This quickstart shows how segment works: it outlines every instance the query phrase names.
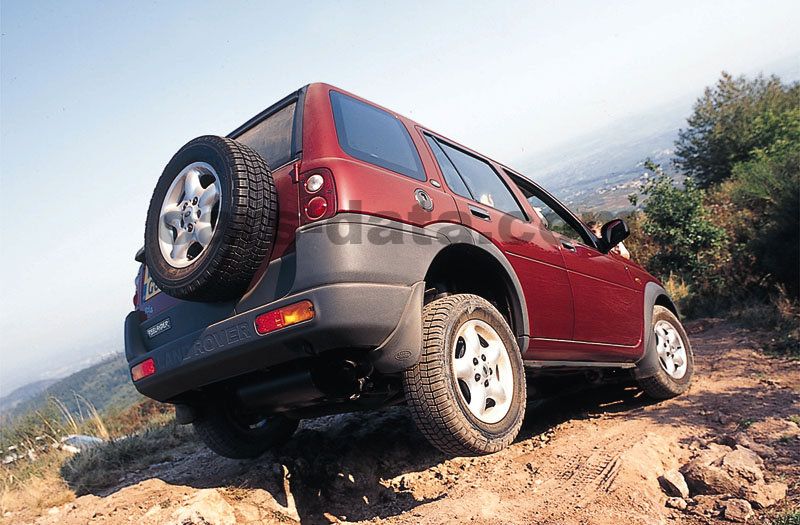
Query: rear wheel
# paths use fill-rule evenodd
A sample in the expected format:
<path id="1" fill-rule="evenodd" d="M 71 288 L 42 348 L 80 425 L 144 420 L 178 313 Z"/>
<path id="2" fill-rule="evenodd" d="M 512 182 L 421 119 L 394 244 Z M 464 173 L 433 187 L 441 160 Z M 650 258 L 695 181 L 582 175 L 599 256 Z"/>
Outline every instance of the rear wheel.
<path id="1" fill-rule="evenodd" d="M 523 420 L 526 398 L 524 370 L 519 350 L 512 332 L 502 315 L 487 301 L 475 295 L 459 294 L 432 301 L 423 309 L 423 353 L 418 363 L 404 372 L 404 385 L 407 399 L 417 426 L 432 444 L 447 454 L 460 455 L 479 455 L 497 452 L 512 442 L 518 433 Z"/>
<path id="2" fill-rule="evenodd" d="M 667 399 L 680 395 L 688 389 L 694 372 L 693 354 L 689 340 L 684 328 L 675 315 L 667 308 L 656 305 L 653 310 L 651 344 L 649 351 L 656 353 L 659 365 L 654 375 L 639 380 L 639 384 L 646 394 L 655 399 Z"/>
<path id="3" fill-rule="evenodd" d="M 299 421 L 279 415 L 265 416 L 259 416 L 239 414 L 223 406 L 208 407 L 203 415 L 193 423 L 196 433 L 209 449 L 222 456 L 235 459 L 242 459 L 258 457 L 269 449 L 283 444 L 288 440 L 298 427 Z"/>

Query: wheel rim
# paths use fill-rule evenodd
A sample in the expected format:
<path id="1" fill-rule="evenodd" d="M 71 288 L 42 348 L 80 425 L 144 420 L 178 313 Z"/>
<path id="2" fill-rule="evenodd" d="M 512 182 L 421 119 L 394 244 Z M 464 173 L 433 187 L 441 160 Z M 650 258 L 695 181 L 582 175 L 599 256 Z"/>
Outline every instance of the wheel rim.
<path id="1" fill-rule="evenodd" d="M 506 346 L 495 329 L 483 321 L 474 319 L 467 321 L 458 328 L 452 349 L 452 370 L 457 383 L 459 394 L 471 413 L 483 423 L 496 423 L 505 417 L 510 408 L 514 390 L 514 380 L 511 362 Z"/>
<path id="2" fill-rule="evenodd" d="M 674 379 L 679 379 L 683 378 L 687 371 L 688 361 L 686 346 L 680 334 L 673 324 L 668 321 L 660 320 L 654 326 L 654 330 L 656 338 L 656 345 L 657 351 L 662 368 Z"/>
<path id="3" fill-rule="evenodd" d="M 185 167 L 176 177 L 169 188 L 162 204 L 159 219 L 159 242 L 162 255 L 169 265 L 176 268 L 183 268 L 192 264 L 208 247 L 213 237 L 217 225 L 219 209 L 221 202 L 221 185 L 219 176 L 212 166 L 203 162 L 195 162 Z"/>

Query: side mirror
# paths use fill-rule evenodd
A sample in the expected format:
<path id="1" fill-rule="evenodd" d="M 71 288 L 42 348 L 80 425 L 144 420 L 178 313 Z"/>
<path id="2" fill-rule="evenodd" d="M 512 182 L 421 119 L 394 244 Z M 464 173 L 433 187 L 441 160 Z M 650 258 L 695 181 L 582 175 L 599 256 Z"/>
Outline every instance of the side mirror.
<path id="1" fill-rule="evenodd" d="M 605 254 L 612 248 L 627 238 L 630 234 L 629 228 L 625 221 L 621 219 L 615 219 L 603 225 L 601 229 L 601 237 L 602 250 Z"/>

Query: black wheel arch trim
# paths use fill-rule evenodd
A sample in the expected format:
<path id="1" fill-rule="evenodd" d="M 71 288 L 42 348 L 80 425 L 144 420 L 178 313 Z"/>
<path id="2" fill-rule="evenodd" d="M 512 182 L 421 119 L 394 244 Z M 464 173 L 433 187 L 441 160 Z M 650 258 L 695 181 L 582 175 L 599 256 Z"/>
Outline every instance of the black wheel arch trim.
<path id="1" fill-rule="evenodd" d="M 515 271 L 505 255 L 490 239 L 478 232 L 463 225 L 450 223 L 435 223 L 425 227 L 445 237 L 449 241 L 447 245 L 440 248 L 429 262 L 427 267 L 444 250 L 460 244 L 470 245 L 483 251 L 499 263 L 505 272 L 504 280 L 509 288 L 511 303 L 514 326 L 511 327 L 522 353 L 526 352 L 530 337 L 530 327 L 526 301 L 522 286 Z"/>
<path id="2" fill-rule="evenodd" d="M 644 294 L 643 355 L 638 362 L 637 360 L 634 375 L 637 379 L 654 376 L 660 366 L 657 354 L 654 347 L 651 342 L 654 335 L 651 328 L 654 306 L 659 305 L 666 307 L 679 317 L 679 312 L 676 306 L 669 296 L 666 290 L 660 285 L 655 282 L 649 282 L 645 287 Z"/>
<path id="3" fill-rule="evenodd" d="M 317 277 L 311 277 L 317 270 L 319 259 L 329 261 L 330 265 L 323 280 L 331 282 L 341 279 L 374 282 L 384 282 L 412 286 L 424 279 L 437 256 L 445 250 L 461 244 L 479 249 L 496 261 L 505 272 L 503 277 L 509 292 L 514 322 L 512 328 L 520 348 L 524 352 L 530 339 L 530 332 L 526 301 L 520 281 L 505 254 L 486 236 L 461 224 L 439 222 L 420 227 L 385 218 L 357 213 L 340 213 L 330 219 L 313 223 L 298 229 L 296 237 L 297 266 L 294 272 L 294 287 L 299 290 L 317 283 Z M 335 228 L 347 224 L 365 228 L 359 232 L 358 241 L 351 245 L 335 230 L 325 230 L 331 226 Z M 388 232 L 388 236 L 373 235 L 372 227 Z M 301 252 L 314 253 L 316 257 L 303 257 Z M 369 239 L 379 239 L 379 244 L 369 245 Z M 401 242 L 388 242 L 394 234 Z M 371 261 L 368 268 L 361 267 L 364 260 Z M 421 315 L 421 301 L 417 306 Z"/>

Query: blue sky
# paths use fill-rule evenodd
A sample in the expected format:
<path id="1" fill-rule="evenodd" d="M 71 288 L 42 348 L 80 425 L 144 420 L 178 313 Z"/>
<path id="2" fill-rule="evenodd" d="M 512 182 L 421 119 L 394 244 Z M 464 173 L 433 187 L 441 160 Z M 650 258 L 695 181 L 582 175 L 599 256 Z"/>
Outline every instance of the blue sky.
<path id="1" fill-rule="evenodd" d="M 308 82 L 326 80 L 409 116 L 491 156 L 513 165 L 582 135 L 679 98 L 699 93 L 725 69 L 735 73 L 759 71 L 778 61 L 800 60 L 800 3 L 795 1 L 726 2 L 542 2 L 386 2 L 62 2 L 3 1 L 0 5 L 0 181 L 2 234 L 0 317 L 0 393 L 85 355 L 122 348 L 122 321 L 131 304 L 136 266 L 131 257 L 142 243 L 144 216 L 154 183 L 171 155 L 187 140 L 205 133 L 224 134 L 279 98 Z"/>

